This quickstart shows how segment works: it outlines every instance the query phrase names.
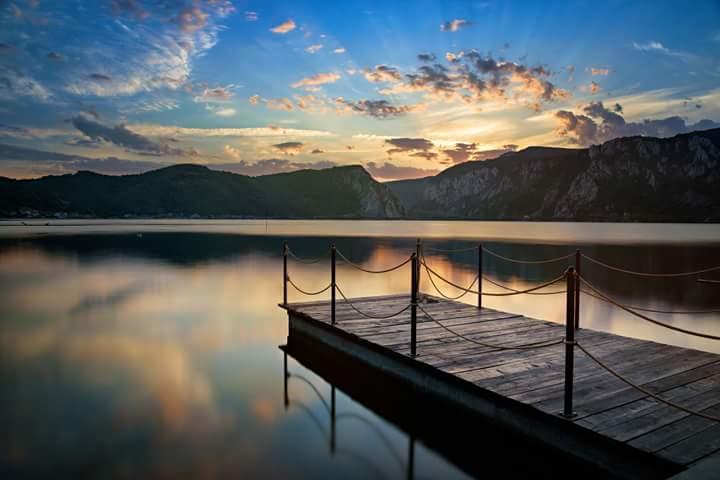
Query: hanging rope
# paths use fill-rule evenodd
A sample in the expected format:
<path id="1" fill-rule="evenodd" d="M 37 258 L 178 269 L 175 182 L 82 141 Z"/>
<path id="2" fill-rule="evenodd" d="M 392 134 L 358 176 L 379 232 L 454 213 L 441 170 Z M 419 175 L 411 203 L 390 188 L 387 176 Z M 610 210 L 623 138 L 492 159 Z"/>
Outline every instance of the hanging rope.
<path id="1" fill-rule="evenodd" d="M 720 313 L 720 309 L 698 310 L 668 310 L 654 309 L 645 307 L 633 306 L 627 305 L 627 308 L 634 310 L 649 312 L 654 313 L 677 315 L 689 315 L 696 314 L 700 315 L 707 314 L 715 314 Z M 585 294 L 589 296 L 600 300 L 604 300 L 603 298 L 589 291 L 585 290 L 580 290 Z"/>
<path id="2" fill-rule="evenodd" d="M 428 273 L 428 277 L 430 281 L 434 288 L 440 296 L 448 300 L 454 301 L 461 298 L 467 294 L 472 291 L 472 287 L 478 280 L 479 276 L 476 275 L 470 285 L 465 289 L 459 295 L 455 296 L 449 296 L 443 292 L 441 290 L 436 284 L 432 274 L 427 270 L 427 265 L 423 262 L 424 267 Z"/>
<path id="3" fill-rule="evenodd" d="M 615 370 L 603 362 L 593 355 L 579 343 L 576 342 L 575 345 L 592 360 L 596 362 L 600 366 L 614 376 L 631 387 L 660 402 L 685 412 L 689 414 L 701 417 L 716 422 L 720 422 L 720 418 L 716 417 L 684 407 L 671 401 L 667 400 L 639 385 L 632 382 L 621 375 Z"/>
<path id="4" fill-rule="evenodd" d="M 487 276 L 483 276 L 484 280 L 491 284 L 510 291 L 518 293 L 519 290 L 510 287 L 493 280 Z M 557 294 L 566 293 L 566 290 L 555 290 L 557 291 L 543 292 L 529 292 L 528 295 L 552 295 Z"/>
<path id="5" fill-rule="evenodd" d="M 374 319 L 388 319 L 396 316 L 400 314 L 409 309 L 411 305 L 407 304 L 404 308 L 394 313 L 387 315 L 377 315 L 369 314 L 360 310 L 348 299 L 340 288 L 337 284 L 335 287 L 342 297 L 345 302 L 354 310 L 361 315 L 367 318 Z"/>
<path id="6" fill-rule="evenodd" d="M 302 289 L 294 283 L 290 277 L 288 275 L 287 279 L 289 283 L 298 291 L 303 294 L 310 296 L 314 296 L 319 295 L 331 288 L 332 284 L 329 284 L 321 290 L 313 292 L 309 292 Z"/>
<path id="7" fill-rule="evenodd" d="M 556 278 L 540 285 L 523 290 L 519 290 L 508 292 L 482 292 L 482 296 L 509 296 L 533 292 L 554 284 L 566 278 L 564 273 Z M 475 290 L 468 289 L 453 282 L 443 277 L 432 269 L 427 263 L 423 261 L 423 265 L 425 266 L 426 270 L 433 274 L 448 284 L 461 290 L 467 291 L 467 293 L 471 293 L 478 294 L 479 292 Z"/>
<path id="8" fill-rule="evenodd" d="M 483 251 L 488 254 L 497 258 L 510 262 L 522 264 L 545 264 L 557 262 L 569 259 L 575 255 L 575 253 L 571 253 L 563 256 L 554 258 L 539 260 L 523 260 L 504 256 L 493 251 L 483 247 Z"/>
<path id="9" fill-rule="evenodd" d="M 591 262 L 611 270 L 627 274 L 646 277 L 651 277 L 670 278 L 692 276 L 704 273 L 720 270 L 720 266 L 711 267 L 695 271 L 672 273 L 657 273 L 641 272 L 625 269 L 610 265 L 587 255 L 583 254 L 581 256 Z"/>
<path id="10" fill-rule="evenodd" d="M 341 259 L 346 263 L 355 268 L 364 272 L 374 274 L 378 274 L 387 273 L 398 269 L 409 263 L 413 257 L 409 257 L 404 261 L 392 267 L 386 268 L 387 269 L 375 270 L 367 269 L 349 260 L 340 250 L 336 250 L 336 252 Z"/>
<path id="11" fill-rule="evenodd" d="M 450 333 L 469 342 L 488 348 L 493 348 L 499 350 L 527 350 L 546 347 L 556 345 L 563 343 L 563 339 L 545 341 L 513 346 L 501 345 L 484 343 L 468 337 L 451 329 L 440 322 L 430 315 L 421 305 L 416 305 L 425 315 L 429 319 Z"/>
<path id="12" fill-rule="evenodd" d="M 306 259 L 298 256 L 288 247 L 287 249 L 287 253 L 294 259 L 300 263 L 307 264 L 314 264 L 327 260 L 322 258 L 312 259 Z"/>
<path id="13" fill-rule="evenodd" d="M 612 304 L 633 315 L 649 322 L 668 329 L 687 334 L 699 337 L 716 340 L 720 340 L 720 336 L 716 336 L 704 333 L 692 331 L 671 325 L 651 318 L 635 311 L 629 307 L 618 302 L 609 297 L 600 291 L 581 276 L 579 276 L 580 281 L 596 294 L 600 299 Z"/>

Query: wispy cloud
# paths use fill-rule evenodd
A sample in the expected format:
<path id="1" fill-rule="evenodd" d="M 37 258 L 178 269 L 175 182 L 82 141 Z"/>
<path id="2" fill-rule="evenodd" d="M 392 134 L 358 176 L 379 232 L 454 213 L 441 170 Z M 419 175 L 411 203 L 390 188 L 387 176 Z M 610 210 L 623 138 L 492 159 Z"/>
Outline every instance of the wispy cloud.
<path id="1" fill-rule="evenodd" d="M 314 44 L 305 48 L 305 51 L 312 54 L 316 53 L 318 51 L 323 48 L 323 45 L 321 44 Z"/>
<path id="2" fill-rule="evenodd" d="M 591 75 L 593 76 L 597 76 L 601 75 L 606 76 L 610 73 L 608 68 L 596 68 L 592 67 L 590 70 Z"/>
<path id="3" fill-rule="evenodd" d="M 471 25 L 470 21 L 463 19 L 452 19 L 454 20 L 443 22 L 440 26 L 440 31 L 445 32 L 455 32 L 464 27 Z"/>
<path id="4" fill-rule="evenodd" d="M 285 34 L 297 28 L 294 20 L 290 19 L 270 29 L 270 31 L 276 34 Z"/>
<path id="5" fill-rule="evenodd" d="M 245 128 L 197 128 L 181 127 L 153 124 L 132 124 L 127 127 L 138 133 L 151 137 L 195 137 L 199 138 L 212 137 L 280 137 L 284 136 L 299 137 L 324 137 L 333 136 L 332 132 L 320 130 L 267 127 Z"/>
<path id="6" fill-rule="evenodd" d="M 341 47 L 333 49 L 335 50 L 332 51 L 337 54 L 341 54 L 346 52 L 346 49 L 342 47 Z"/>
<path id="7" fill-rule="evenodd" d="M 337 82 L 341 77 L 341 75 L 337 73 L 330 72 L 328 73 L 319 73 L 315 75 L 308 77 L 302 79 L 290 85 L 294 88 L 301 88 L 314 87 L 326 84 L 333 83 Z"/>
<path id="8" fill-rule="evenodd" d="M 303 148 L 306 147 L 304 143 L 296 141 L 290 141 L 272 145 L 276 150 L 284 155 L 296 155 L 302 152 Z"/>
<path id="9" fill-rule="evenodd" d="M 640 51 L 653 52 L 673 57 L 680 58 L 684 60 L 690 60 L 696 58 L 696 55 L 678 50 L 671 49 L 656 41 L 649 41 L 651 42 L 643 43 L 633 42 L 633 48 Z"/>
<path id="10" fill-rule="evenodd" d="M 254 22 L 258 20 L 259 16 L 258 16 L 257 12 L 251 11 L 245 11 L 244 13 L 244 17 L 246 21 Z"/>
<path id="11" fill-rule="evenodd" d="M 410 166 L 404 166 L 389 162 L 378 163 L 373 161 L 366 163 L 366 168 L 371 175 L 377 179 L 382 180 L 394 180 L 403 179 L 420 178 L 434 175 L 438 173 L 438 169 L 427 169 Z"/>

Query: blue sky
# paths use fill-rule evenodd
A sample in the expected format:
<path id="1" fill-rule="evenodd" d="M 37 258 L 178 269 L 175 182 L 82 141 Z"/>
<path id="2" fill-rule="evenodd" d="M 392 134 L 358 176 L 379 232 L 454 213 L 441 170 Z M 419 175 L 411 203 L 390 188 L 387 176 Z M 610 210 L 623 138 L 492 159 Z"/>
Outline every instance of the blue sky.
<path id="1" fill-rule="evenodd" d="M 463 161 L 490 159 L 504 152 L 533 145 L 580 147 L 627 135 L 669 136 L 696 129 L 717 127 L 720 116 L 720 5 L 716 2 L 554 2 L 447 1 L 397 2 L 247 2 L 219 0 L 113 0 L 92 2 L 19 0 L 0 1 L 0 176 L 31 177 L 90 169 L 111 174 L 134 173 L 175 163 L 196 163 L 249 175 L 359 163 L 380 180 L 428 175 Z"/>

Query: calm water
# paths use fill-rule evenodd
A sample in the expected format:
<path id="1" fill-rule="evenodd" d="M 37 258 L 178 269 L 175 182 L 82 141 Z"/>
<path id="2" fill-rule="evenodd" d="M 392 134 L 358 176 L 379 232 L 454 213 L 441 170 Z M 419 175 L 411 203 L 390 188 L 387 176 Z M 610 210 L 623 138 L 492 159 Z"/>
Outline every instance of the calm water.
<path id="1" fill-rule="evenodd" d="M 419 478 L 465 478 L 479 474 L 478 465 L 542 477 L 556 476 L 563 459 L 497 431 L 491 442 L 456 457 L 448 448 L 452 434 L 490 432 L 490 426 L 455 420 L 451 432 L 425 426 L 429 407 L 438 424 L 453 421 L 451 412 L 398 391 L 383 401 L 384 389 L 363 371 L 325 371 L 329 363 L 289 357 L 286 406 L 282 346 L 287 336 L 287 317 L 276 305 L 282 299 L 281 244 L 287 234 L 297 255 L 325 257 L 331 240 L 352 259 L 373 269 L 400 262 L 415 248 L 412 238 L 420 233 L 431 247 L 456 248 L 474 244 L 457 238 L 500 238 L 504 228 L 516 243 L 484 242 L 487 247 L 507 256 L 532 259 L 560 256 L 582 244 L 584 253 L 610 263 L 646 271 L 684 271 L 720 264 L 720 236 L 718 226 L 603 225 L 445 222 L 268 222 L 103 222 L 53 222 L 39 226 L 0 225 L 0 435 L 0 473 L 17 477 L 57 473 L 110 478 L 166 477 L 323 478 L 403 478 L 412 473 Z M 694 279 L 638 279 L 585 264 L 584 275 L 622 302 L 662 309 L 720 309 L 720 287 L 696 283 Z M 582 323 L 587 327 L 720 353 L 717 342 L 690 337 L 649 324 L 590 298 L 582 298 Z M 338 265 L 338 283 L 349 296 L 406 292 L 410 281 L 406 269 L 378 278 Z M 486 298 L 487 306 L 562 323 L 564 312 L 562 295 Z M 485 270 L 490 276 L 517 289 L 556 277 L 567 265 L 521 266 L 486 257 Z M 469 284 L 475 274 L 476 254 L 427 255 L 433 268 L 457 283 Z M 304 289 L 320 289 L 328 283 L 328 264 L 290 264 L 290 274 Z M 720 334 L 720 315 L 651 315 L 666 322 L 699 331 Z M 335 390 L 337 419 L 332 423 L 327 407 Z M 407 419 L 406 397 L 418 416 Z M 504 455 L 517 459 L 518 451 L 525 462 L 506 462 Z M 433 291 L 424 276 L 422 291 Z M 334 453 L 329 437 L 334 430 Z"/>

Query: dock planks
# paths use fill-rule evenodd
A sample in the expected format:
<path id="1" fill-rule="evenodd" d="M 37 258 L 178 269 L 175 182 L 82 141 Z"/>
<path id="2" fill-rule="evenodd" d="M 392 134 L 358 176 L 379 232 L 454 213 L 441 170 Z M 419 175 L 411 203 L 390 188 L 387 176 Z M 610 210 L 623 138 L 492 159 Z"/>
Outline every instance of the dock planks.
<path id="1" fill-rule="evenodd" d="M 614 377 L 576 348 L 575 358 L 574 407 L 577 416 L 567 420 L 579 427 L 680 465 L 688 466 L 709 458 L 720 458 L 720 423 L 686 413 L 651 398 Z M 528 350 L 500 350 L 478 345 L 458 337 L 417 312 L 417 355 L 414 361 L 453 376 L 479 389 L 490 391 L 556 417 L 562 409 L 564 388 L 564 345 Z M 692 409 L 716 416 L 720 415 L 720 355 L 580 328 L 576 333 L 576 339 L 597 357 L 628 379 L 669 400 Z M 563 338 L 566 326 L 513 314 L 424 295 L 423 308 L 443 324 L 468 337 L 481 342 L 510 346 Z M 349 335 L 410 358 L 410 314 L 409 309 L 392 319 L 367 319 L 341 300 L 336 304 L 336 323 L 333 327 Z M 372 315 L 388 315 L 403 308 L 411 300 L 406 294 L 350 299 L 357 308 Z M 290 315 L 329 325 L 331 304 L 327 301 L 282 305 Z"/>

